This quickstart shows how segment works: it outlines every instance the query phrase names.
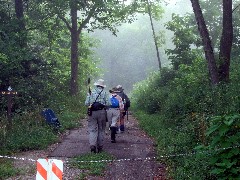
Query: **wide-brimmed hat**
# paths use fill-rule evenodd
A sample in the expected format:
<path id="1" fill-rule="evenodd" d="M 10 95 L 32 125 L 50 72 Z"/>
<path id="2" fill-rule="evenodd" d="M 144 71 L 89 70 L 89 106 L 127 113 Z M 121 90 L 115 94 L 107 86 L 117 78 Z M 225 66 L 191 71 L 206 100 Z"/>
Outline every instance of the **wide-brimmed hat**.
<path id="1" fill-rule="evenodd" d="M 114 87 L 108 91 L 111 93 L 115 93 L 120 91 L 115 87 Z"/>
<path id="2" fill-rule="evenodd" d="M 102 79 L 100 79 L 93 84 L 96 86 L 106 87 L 105 83 L 104 85 L 104 80 Z"/>
<path id="3" fill-rule="evenodd" d="M 124 89 L 123 90 L 122 85 L 117 85 L 116 87 L 118 91 L 123 91 Z"/>

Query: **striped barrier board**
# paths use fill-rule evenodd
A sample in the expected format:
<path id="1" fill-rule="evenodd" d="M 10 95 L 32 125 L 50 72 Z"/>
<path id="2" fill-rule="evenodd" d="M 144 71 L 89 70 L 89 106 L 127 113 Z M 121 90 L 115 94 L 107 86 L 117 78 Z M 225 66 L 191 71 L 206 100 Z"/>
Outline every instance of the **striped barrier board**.
<path id="1" fill-rule="evenodd" d="M 38 159 L 37 162 L 37 169 L 36 180 L 62 180 L 63 170 L 63 162 L 62 160 L 50 159 Z"/>

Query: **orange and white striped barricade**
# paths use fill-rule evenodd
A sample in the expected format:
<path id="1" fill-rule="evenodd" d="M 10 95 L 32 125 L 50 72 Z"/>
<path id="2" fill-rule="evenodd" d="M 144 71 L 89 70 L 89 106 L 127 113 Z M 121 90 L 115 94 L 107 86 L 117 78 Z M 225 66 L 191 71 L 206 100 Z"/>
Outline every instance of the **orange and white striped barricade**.
<path id="1" fill-rule="evenodd" d="M 54 159 L 38 159 L 37 162 L 37 169 L 36 180 L 62 180 L 63 170 L 63 161 Z"/>

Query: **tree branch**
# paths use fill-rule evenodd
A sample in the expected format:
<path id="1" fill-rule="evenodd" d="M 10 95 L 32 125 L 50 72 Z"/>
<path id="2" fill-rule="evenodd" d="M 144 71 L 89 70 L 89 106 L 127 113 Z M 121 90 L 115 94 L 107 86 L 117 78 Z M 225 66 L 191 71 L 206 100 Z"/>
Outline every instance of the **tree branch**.
<path id="1" fill-rule="evenodd" d="M 240 5 L 240 4 L 239 4 L 232 10 L 232 14 Z"/>
<path id="2" fill-rule="evenodd" d="M 84 21 L 83 19 L 83 21 L 80 25 L 78 29 L 78 33 L 80 33 L 84 27 L 89 21 L 90 19 L 93 15 L 96 9 L 97 5 L 95 3 L 94 5 L 91 10 L 90 10 L 88 15 Z"/>
<path id="3" fill-rule="evenodd" d="M 66 18 L 59 14 L 58 13 L 58 17 L 66 24 L 67 28 L 71 31 L 72 28 L 71 27 L 69 23 Z"/>

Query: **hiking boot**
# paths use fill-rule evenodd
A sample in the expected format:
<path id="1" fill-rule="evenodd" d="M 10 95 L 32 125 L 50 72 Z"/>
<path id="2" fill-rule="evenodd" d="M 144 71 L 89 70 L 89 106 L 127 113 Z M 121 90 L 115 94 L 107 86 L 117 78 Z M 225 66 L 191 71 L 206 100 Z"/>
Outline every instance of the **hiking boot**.
<path id="1" fill-rule="evenodd" d="M 101 146 L 99 146 L 98 149 L 98 153 L 101 153 L 103 151 L 103 147 Z"/>
<path id="2" fill-rule="evenodd" d="M 96 153 L 96 147 L 94 146 L 90 146 L 91 151 L 92 153 Z"/>
<path id="3" fill-rule="evenodd" d="M 116 142 L 115 137 L 116 139 L 116 127 L 111 127 L 111 142 L 114 143 Z"/>
<path id="4" fill-rule="evenodd" d="M 125 130 L 124 125 L 120 125 L 120 131 L 123 132 Z"/>

